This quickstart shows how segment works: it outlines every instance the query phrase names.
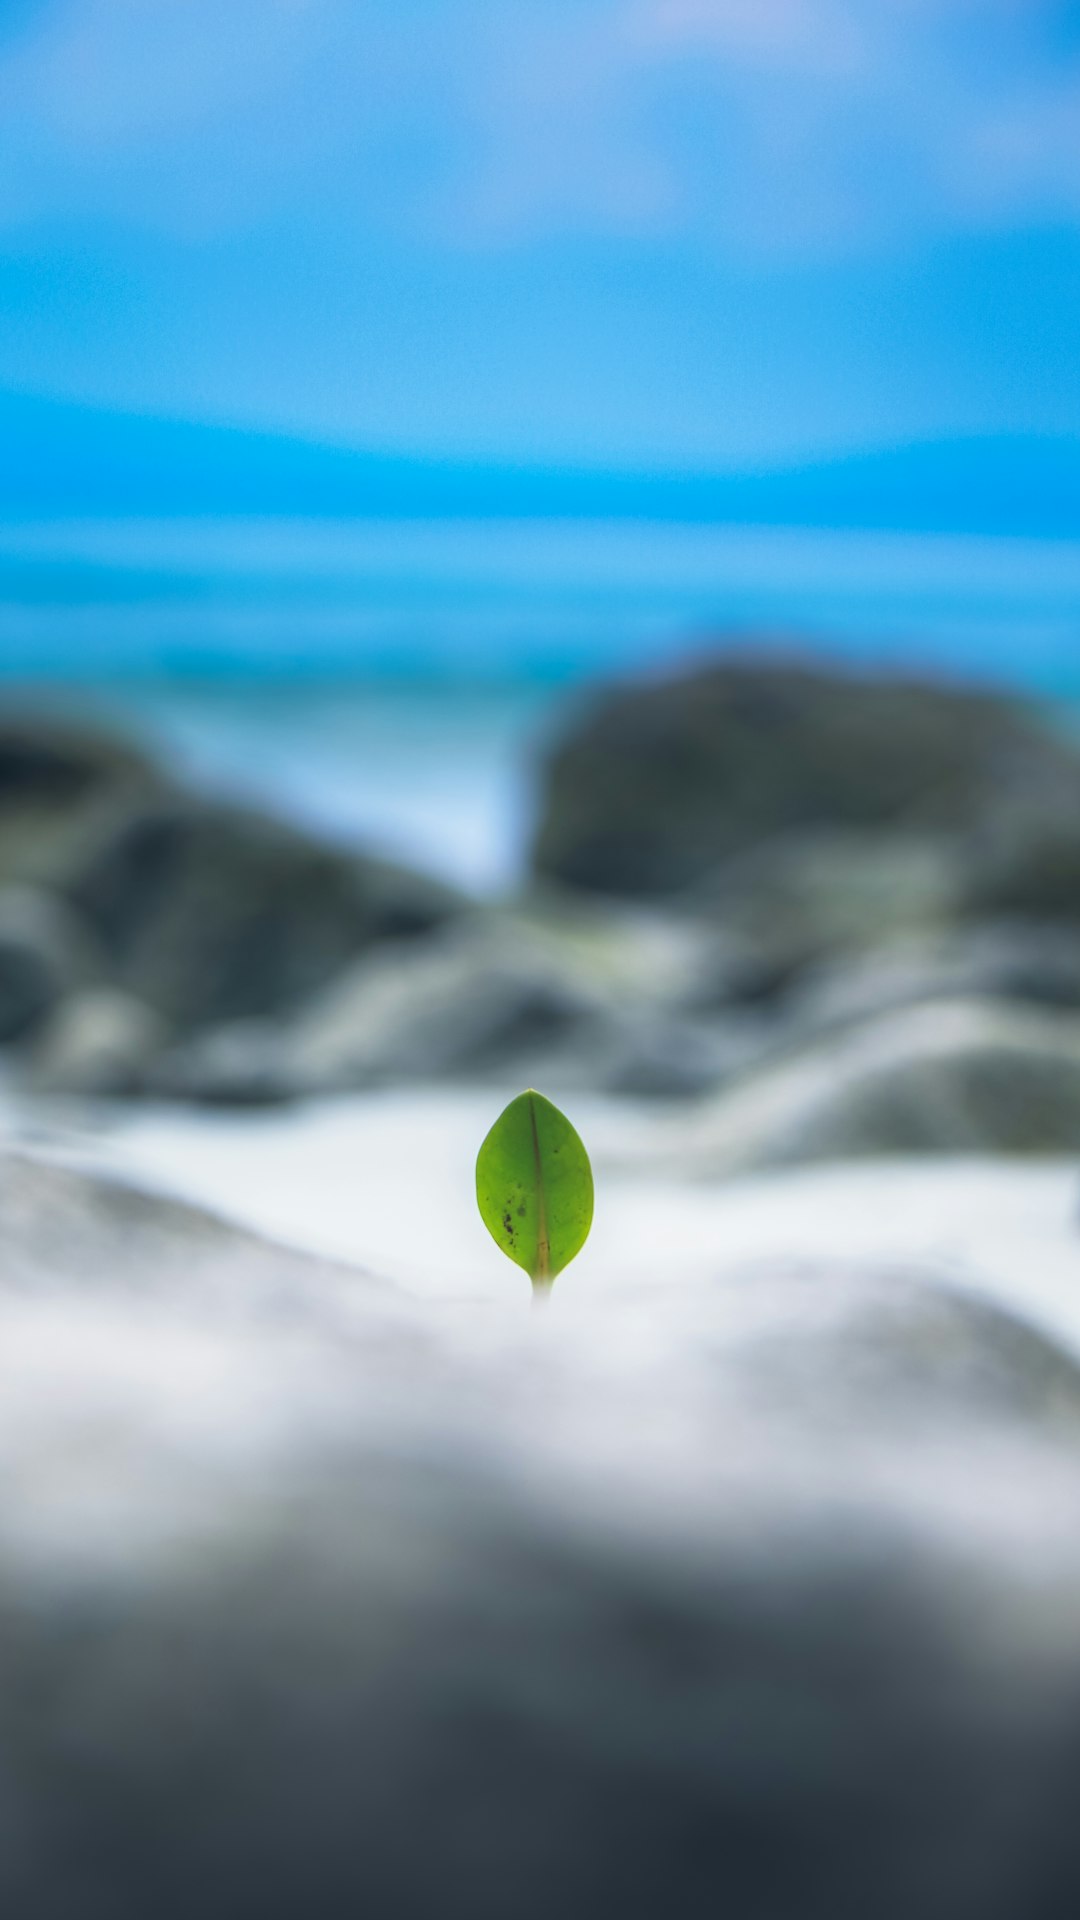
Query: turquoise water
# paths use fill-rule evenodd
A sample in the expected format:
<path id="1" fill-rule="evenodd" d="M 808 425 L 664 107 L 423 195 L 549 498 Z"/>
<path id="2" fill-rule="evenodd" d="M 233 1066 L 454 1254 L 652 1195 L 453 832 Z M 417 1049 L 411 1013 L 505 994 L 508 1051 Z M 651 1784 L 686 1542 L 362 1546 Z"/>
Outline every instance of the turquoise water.
<path id="1" fill-rule="evenodd" d="M 163 682 L 115 679 L 95 686 L 50 685 L 9 691 L 5 705 L 64 714 L 122 729 L 150 746 L 182 778 L 206 791 L 227 795 L 293 819 L 340 843 L 367 847 L 445 875 L 473 891 L 489 893 L 511 884 L 520 870 L 534 810 L 537 765 L 545 744 L 576 700 L 567 689 L 521 681 L 502 684 L 348 683 Z"/>
<path id="2" fill-rule="evenodd" d="M 150 739 L 184 777 L 295 817 L 329 834 L 422 862 L 483 890 L 512 881 L 531 826 L 538 758 L 590 683 L 614 673 L 669 666 L 728 637 L 865 664 L 887 663 L 996 680 L 1060 702 L 1080 701 L 1080 548 L 1076 544 L 622 524 L 482 523 L 400 524 L 191 520 L 0 525 L 0 676 L 3 704 L 58 706 L 125 726 Z"/>
<path id="3" fill-rule="evenodd" d="M 1074 543 L 841 534 L 641 524 L 477 523 L 365 523 L 181 520 L 0 525 L 0 668 L 10 676 L 166 672 L 172 675 L 410 676 L 577 677 L 654 659 L 722 630 L 787 631 L 860 657 L 887 654 L 1080 690 L 1080 546 Z"/>

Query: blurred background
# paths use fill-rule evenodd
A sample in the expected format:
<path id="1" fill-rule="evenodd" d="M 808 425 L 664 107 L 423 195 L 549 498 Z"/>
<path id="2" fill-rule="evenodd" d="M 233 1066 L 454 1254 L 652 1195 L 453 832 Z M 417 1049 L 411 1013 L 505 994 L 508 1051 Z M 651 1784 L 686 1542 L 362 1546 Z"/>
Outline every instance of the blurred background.
<path id="1" fill-rule="evenodd" d="M 273 1920 L 370 1912 L 376 1920 L 713 1920 L 1073 1920 L 1080 1907 L 1075 1785 L 1080 1741 L 1080 3 L 1037 0 L 0 0 L 0 1909 L 17 1920 Z M 475 1154 L 505 1101 L 535 1084 L 579 1127 L 597 1177 L 594 1231 L 541 1316 L 476 1214 Z"/>
<path id="2" fill-rule="evenodd" d="M 133 726 L 193 776 L 490 890 L 519 871 L 532 793 L 523 756 L 582 681 L 668 663 L 728 635 L 785 637 L 843 660 L 961 671 L 1065 700 L 1080 695 L 1080 373 L 1080 9 L 1066 0 L 552 0 L 531 8 L 418 0 L 2 0 L 0 15 L 0 656 L 6 704 L 31 685 L 58 704 Z"/>
<path id="3" fill-rule="evenodd" d="M 1 0 L 0 17 L 0 690 L 5 714 L 6 1033 L 45 1084 L 266 1098 L 396 1077 L 406 1064 L 357 1036 L 285 1070 L 280 1038 L 235 1023 L 293 1021 L 374 945 L 469 918 L 487 962 L 506 929 L 476 934 L 475 903 L 515 901 L 520 965 L 558 926 L 559 986 L 652 1033 L 647 1057 L 603 1068 L 612 1085 L 700 1092 L 746 1064 L 746 1000 L 834 951 L 827 886 L 858 893 L 880 853 L 894 879 L 847 916 L 844 942 L 966 925 L 973 864 L 989 860 L 979 924 L 1019 913 L 998 867 L 1039 858 L 1057 876 L 1023 912 L 1054 919 L 1080 855 L 1044 847 L 1077 793 L 1068 742 L 1080 710 L 1080 8 L 1061 0 L 562 0 L 516 9 L 492 0 Z M 547 975 L 520 1017 L 544 1063 L 566 1009 Z M 724 863 L 769 846 L 767 902 Z M 815 868 L 789 838 L 833 834 Z M 442 1071 L 435 1043 L 409 1052 L 409 1071 Z M 703 1036 L 699 1016 L 734 1007 L 737 1026 Z M 615 900 L 647 908 L 645 921 L 597 916 Z M 579 980 L 585 921 L 600 972 Z M 879 836 L 852 861 L 851 829 Z M 1015 703 L 1039 702 L 1045 733 Z"/>

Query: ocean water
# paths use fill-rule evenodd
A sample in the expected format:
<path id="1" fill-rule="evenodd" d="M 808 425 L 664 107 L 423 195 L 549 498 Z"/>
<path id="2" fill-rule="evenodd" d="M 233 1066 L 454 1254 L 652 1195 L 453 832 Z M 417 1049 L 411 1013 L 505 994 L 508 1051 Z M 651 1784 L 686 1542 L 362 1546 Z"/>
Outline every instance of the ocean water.
<path id="1" fill-rule="evenodd" d="M 510 884 L 520 867 L 535 807 L 538 767 L 548 744 L 597 679 L 666 668 L 721 644 L 780 647 L 862 665 L 889 664 L 997 681 L 1062 704 L 1080 702 L 1080 548 L 1076 544 L 631 524 L 467 523 L 407 524 L 182 520 L 0 524 L 0 700 L 7 707 L 48 706 L 124 727 L 145 738 L 188 780 L 265 805 L 338 838 L 422 862 L 482 891 Z"/>
<path id="2" fill-rule="evenodd" d="M 533 819 L 541 753 L 576 702 L 572 689 L 524 680 L 501 683 L 441 681 L 297 682 L 117 679 L 87 685 L 56 681 L 0 689 L 0 710 L 55 713 L 119 730 L 148 745 L 180 778 L 204 791 L 233 798 L 291 819 L 338 843 L 366 848 L 443 875 L 473 892 L 490 895 L 511 886 L 521 869 Z"/>

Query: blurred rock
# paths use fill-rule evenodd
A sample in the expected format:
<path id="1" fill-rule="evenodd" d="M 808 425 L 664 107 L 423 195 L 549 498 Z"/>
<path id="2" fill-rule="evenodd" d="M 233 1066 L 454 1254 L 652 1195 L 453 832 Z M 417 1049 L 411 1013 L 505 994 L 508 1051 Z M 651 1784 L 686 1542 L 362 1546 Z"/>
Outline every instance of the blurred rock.
<path id="1" fill-rule="evenodd" d="M 132 1312 L 136 1304 L 178 1311 L 185 1322 L 212 1330 L 239 1316 L 243 1325 L 307 1322 L 315 1330 L 327 1313 L 326 1329 L 337 1337 L 339 1316 L 349 1314 L 357 1301 L 365 1301 L 371 1314 L 391 1312 L 397 1297 L 393 1288 L 356 1268 L 344 1268 L 279 1246 L 233 1226 L 202 1210 L 51 1157 L 5 1148 L 0 1152 L 0 1304 L 34 1296 L 53 1297 L 68 1290 L 91 1310 Z"/>
<path id="2" fill-rule="evenodd" d="M 42 891 L 21 885 L 0 889 L 0 1045 L 24 1039 L 42 1024 L 66 992 L 91 975 L 101 960 L 85 925 L 59 900 Z"/>
<path id="3" fill-rule="evenodd" d="M 613 1017 L 606 1053 L 588 1081 L 609 1093 L 648 1099 L 692 1099 L 715 1090 L 761 1063 L 775 1048 L 777 1040 L 774 1024 L 753 1014 L 734 1014 L 708 1021 L 682 1017 L 666 1010 L 624 1010 Z"/>
<path id="4" fill-rule="evenodd" d="M 1080 1134 L 1080 1019 L 987 1001 L 951 1001 L 911 1007 L 848 1028 L 745 1079 L 703 1110 L 671 1151 L 672 1162 L 709 1176 L 799 1163 L 892 1154 L 1074 1151 Z"/>
<path id="5" fill-rule="evenodd" d="M 64 880 L 65 894 L 93 924 L 106 949 L 116 983 L 178 1026 L 196 1027 L 294 1009 L 376 942 L 426 933 L 463 911 L 467 903 L 450 886 L 411 871 L 325 846 L 292 827 L 235 807 L 173 793 L 119 808 L 104 821 Z"/>
<path id="6" fill-rule="evenodd" d="M 69 846 L 98 805 L 122 793 L 153 790 L 160 780 L 149 761 L 130 745 L 106 734 L 66 725 L 37 714 L 0 720 L 0 879 L 47 881 L 56 862 L 65 858 Z"/>
<path id="7" fill-rule="evenodd" d="M 578 887 L 625 895 L 672 895 L 700 884 L 724 861 L 785 834 L 823 829 L 936 837 L 969 832 L 985 819 L 1037 794 L 1043 811 L 1075 811 L 1080 803 L 1080 756 L 1018 704 L 986 693 L 921 682 L 837 675 L 808 667 L 729 661 L 672 680 L 627 687 L 605 694 L 551 758 L 534 860 L 538 872 Z"/>
<path id="8" fill-rule="evenodd" d="M 1059 926 L 1010 921 L 968 927 L 934 938 L 908 937 L 837 959 L 803 973 L 783 1009 L 787 1035 L 807 1036 L 930 1000 L 973 998 L 1012 1001 L 1038 1007 L 1080 1012 L 1080 946 L 1073 935 Z"/>
<path id="9" fill-rule="evenodd" d="M 116 989 L 101 985 L 73 994 L 60 1005 L 39 1036 L 28 1066 L 28 1084 L 35 1093 L 96 1097 L 128 1096 L 144 1092 L 152 1079 L 152 1065 L 166 1044 L 168 1029 L 159 1015 L 145 1004 Z"/>
<path id="10" fill-rule="evenodd" d="M 859 945 L 825 961 L 804 949 L 796 966 L 779 936 L 780 917 L 769 921 L 776 943 L 750 935 L 748 923 L 725 923 L 714 946 L 707 936 L 681 948 L 678 967 L 629 953 L 616 968 L 602 927 L 592 922 L 585 940 L 573 921 L 486 910 L 419 941 L 382 944 L 287 1018 L 232 1021 L 181 1037 L 150 1056 L 144 1087 L 157 1096 L 211 1104 L 254 1105 L 393 1084 L 470 1080 L 500 1086 L 538 1081 L 555 1091 L 588 1088 L 646 1098 L 695 1098 L 761 1075 L 848 1030 L 929 1002 L 981 1000 L 1024 1007 L 1080 1011 L 1080 951 L 1062 930 L 1014 922 Z M 915 1150 L 932 1150 L 932 1132 L 918 1132 Z M 616 914 L 610 937 L 633 939 Z M 1059 1128 L 1046 1144 L 1063 1144 Z"/>
<path id="11" fill-rule="evenodd" d="M 670 1020 L 654 1020 L 647 1024 L 636 1021 L 627 1021 L 622 1044 L 611 1048 L 609 1058 L 588 1084 L 597 1084 L 603 1091 L 636 1099 L 674 1100 L 693 1098 L 714 1090 L 745 1064 L 745 1056 L 737 1045 L 727 1045 L 725 1036 Z"/>
<path id="12" fill-rule="evenodd" d="M 492 915 L 410 948 L 396 946 L 365 961 L 304 1010 L 290 1029 L 288 1050 L 296 1085 L 308 1089 L 357 1087 L 379 1083 L 460 1076 L 524 1074 L 538 1061 L 544 1061 L 549 1078 L 569 1059 L 581 1063 L 585 1053 L 592 1059 L 608 1028 L 605 996 L 581 963 L 558 946 Z"/>
<path id="13" fill-rule="evenodd" d="M 160 1051 L 148 1066 L 143 1090 L 156 1097 L 210 1106 L 253 1107 L 278 1105 L 315 1092 L 338 1090 L 330 1079 L 324 1087 L 306 1081 L 296 1062 L 289 1032 L 283 1024 L 262 1020 L 241 1020 L 184 1037 Z"/>
<path id="14" fill-rule="evenodd" d="M 954 845 L 940 839 L 833 832 L 795 832 L 721 864 L 682 904 L 717 924 L 719 937 L 712 991 L 703 997 L 716 1003 L 777 1001 L 806 969 L 839 950 L 880 947 L 901 933 L 936 930 L 954 918 L 960 860 Z"/>
<path id="15" fill-rule="evenodd" d="M 714 955 L 718 938 L 717 927 L 662 904 L 615 899 L 533 880 L 509 908 L 495 908 L 487 914 L 488 925 L 508 925 L 520 940 L 529 940 L 539 952 L 550 952 L 565 966 L 571 967 L 612 1000 L 653 1005 L 682 1005 L 700 976 L 703 957 Z"/>
<path id="16" fill-rule="evenodd" d="M 500 1084 L 541 1082 L 557 1091 L 592 1086 L 649 1097 L 678 1097 L 701 1093 L 753 1057 L 757 1047 L 737 1022 L 707 1025 L 671 1010 L 632 959 L 612 978 L 605 952 L 581 947 L 565 930 L 491 913 L 408 952 L 377 954 L 300 1015 L 287 1040 L 294 1085 L 307 1091 L 444 1078 L 473 1079 Z"/>
<path id="17" fill-rule="evenodd" d="M 1076 1366 L 1041 1335 L 909 1272 L 801 1268 L 686 1289 L 668 1272 L 648 1294 L 537 1316 L 413 1305 L 366 1279 L 262 1244 L 196 1212 L 25 1158 L 0 1164 L 0 1909 L 30 1920 L 293 1920 L 302 1913 L 477 1920 L 739 1915 L 741 1920 L 1070 1920 L 1080 1901 L 1080 1850 L 1074 1806 L 1080 1722 L 1080 1387 Z"/>
<path id="18" fill-rule="evenodd" d="M 150 762 L 130 744 L 111 735 L 28 714 L 24 717 L 0 719 L 0 807 L 7 808 L 78 804 L 104 789 L 152 782 L 154 775 Z"/>
<path id="19" fill-rule="evenodd" d="M 974 840 L 965 865 L 964 906 L 969 913 L 983 917 L 1018 917 L 1053 924 L 1080 922 L 1080 819 L 1074 806 L 1049 810 L 1027 803 L 990 822 Z"/>
<path id="20" fill-rule="evenodd" d="M 585 889 L 560 857 L 513 908 L 481 910 L 436 880 L 329 846 L 252 811 L 183 794 L 129 748 L 41 724 L 0 730 L 0 846 L 41 874 L 39 886 L 0 889 L 0 1040 L 21 1041 L 26 1074 L 38 1091 L 156 1096 L 228 1104 L 266 1103 L 365 1086 L 456 1078 L 681 1099 L 713 1094 L 862 1019 L 945 998 L 1013 1000 L 1080 1008 L 1080 966 L 1070 944 L 1080 860 L 1069 823 L 1080 797 L 1080 759 L 1021 709 L 986 695 L 743 663 L 716 667 L 678 683 L 613 695 L 557 761 L 549 819 L 578 820 L 588 843 L 609 801 L 645 860 L 650 846 L 681 846 L 668 890 L 636 876 L 650 900 Z M 593 773 L 618 764 L 624 787 L 593 786 Z"/>

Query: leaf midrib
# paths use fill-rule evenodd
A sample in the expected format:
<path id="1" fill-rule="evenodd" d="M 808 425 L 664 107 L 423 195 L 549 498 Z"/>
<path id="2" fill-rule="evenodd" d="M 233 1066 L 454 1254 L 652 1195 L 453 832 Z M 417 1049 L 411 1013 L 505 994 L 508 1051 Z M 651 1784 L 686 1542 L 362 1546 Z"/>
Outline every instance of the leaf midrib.
<path id="1" fill-rule="evenodd" d="M 550 1285 L 550 1244 L 547 1218 L 546 1195 L 538 1128 L 536 1101 L 531 1089 L 529 1095 L 529 1108 L 537 1201 L 537 1251 L 536 1266 L 532 1276 L 534 1285 L 543 1286 Z"/>

